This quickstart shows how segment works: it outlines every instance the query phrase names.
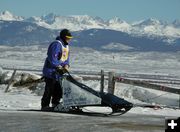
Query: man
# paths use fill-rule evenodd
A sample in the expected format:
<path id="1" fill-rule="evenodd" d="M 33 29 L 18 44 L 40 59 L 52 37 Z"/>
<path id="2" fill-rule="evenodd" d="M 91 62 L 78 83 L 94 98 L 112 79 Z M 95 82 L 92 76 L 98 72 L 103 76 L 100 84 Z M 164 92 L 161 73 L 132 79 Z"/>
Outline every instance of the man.
<path id="1" fill-rule="evenodd" d="M 47 57 L 44 64 L 43 71 L 43 75 L 45 78 L 45 90 L 43 96 L 41 100 L 41 109 L 44 110 L 47 108 L 49 108 L 50 100 L 52 104 L 52 107 L 54 107 L 58 105 L 60 100 L 62 97 L 62 90 L 61 81 L 60 81 L 64 72 L 69 69 L 69 41 L 71 40 L 72 36 L 69 30 L 67 29 L 63 29 L 60 33 L 60 34 L 56 39 L 56 40 L 49 45 L 47 53 Z"/>

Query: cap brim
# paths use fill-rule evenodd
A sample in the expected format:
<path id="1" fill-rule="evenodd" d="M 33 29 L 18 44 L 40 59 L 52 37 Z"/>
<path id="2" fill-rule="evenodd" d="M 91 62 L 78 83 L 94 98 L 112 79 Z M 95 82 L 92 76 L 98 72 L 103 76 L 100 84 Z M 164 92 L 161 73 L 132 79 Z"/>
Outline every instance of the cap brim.
<path id="1" fill-rule="evenodd" d="M 70 38 L 69 39 L 73 38 L 73 36 L 66 36 L 66 38 Z"/>

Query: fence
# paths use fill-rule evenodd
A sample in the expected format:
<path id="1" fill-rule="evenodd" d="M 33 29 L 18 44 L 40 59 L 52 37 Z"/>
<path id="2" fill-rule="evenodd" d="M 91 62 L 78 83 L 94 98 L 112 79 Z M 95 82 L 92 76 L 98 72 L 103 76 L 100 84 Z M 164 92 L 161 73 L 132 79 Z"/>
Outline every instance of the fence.
<path id="1" fill-rule="evenodd" d="M 119 76 L 116 76 L 114 72 L 109 72 L 108 83 L 108 92 L 114 94 L 115 86 L 115 82 L 116 82 L 132 85 L 139 86 L 145 88 L 157 90 L 165 92 L 167 92 L 179 95 L 179 109 L 180 107 L 180 89 L 170 87 L 161 85 L 159 85 L 147 82 L 147 81 L 134 80 L 123 78 Z M 101 80 L 105 80 L 103 79 L 104 75 L 101 75 L 101 79 Z M 101 74 L 105 73 L 102 71 L 101 71 Z M 103 86 L 102 83 L 101 85 Z M 103 89 L 102 87 L 101 89 Z"/>
<path id="2" fill-rule="evenodd" d="M 78 71 L 74 71 L 70 72 L 73 74 L 77 74 L 82 75 L 83 80 L 100 80 L 100 92 L 103 92 L 104 90 L 104 83 L 105 79 L 108 80 L 108 93 L 114 94 L 115 87 L 115 83 L 117 82 L 132 85 L 139 86 L 145 88 L 157 90 L 165 92 L 167 92 L 179 95 L 179 108 L 180 106 L 180 89 L 175 88 L 161 85 L 155 84 L 153 83 L 168 83 L 166 79 L 165 79 L 160 76 L 158 76 L 158 79 L 162 81 L 155 81 L 149 80 L 151 81 L 140 80 L 136 80 L 125 78 L 126 77 L 130 77 L 133 78 L 137 78 L 137 74 L 135 77 L 135 74 L 127 74 L 120 74 L 124 76 L 126 76 L 124 77 L 119 75 L 114 72 L 104 72 L 102 69 L 101 72 L 97 73 L 99 72 Z M 14 70 L 14 71 L 6 89 L 5 92 L 7 92 L 10 86 L 14 76 L 17 70 L 21 71 L 25 71 L 40 72 L 40 70 L 34 70 L 18 69 L 4 68 L 2 69 L 9 70 Z M 168 80 L 170 84 L 180 84 L 180 80 L 176 79 L 175 82 L 172 82 L 172 80 Z M 157 77 L 156 75 L 155 77 Z"/>

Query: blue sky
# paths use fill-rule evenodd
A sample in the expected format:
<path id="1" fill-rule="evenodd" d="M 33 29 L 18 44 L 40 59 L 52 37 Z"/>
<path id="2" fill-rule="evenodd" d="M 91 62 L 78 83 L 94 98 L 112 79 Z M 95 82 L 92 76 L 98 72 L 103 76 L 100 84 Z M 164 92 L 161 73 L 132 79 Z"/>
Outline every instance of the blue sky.
<path id="1" fill-rule="evenodd" d="M 137 21 L 144 19 L 151 18 L 155 18 L 160 20 L 167 21 L 171 22 L 176 19 L 180 19 L 180 0 L 0 0 L 0 12 L 7 10 L 11 12 L 16 15 L 25 16 L 23 17 L 35 16 L 39 16 L 50 13 L 54 13 L 57 15 L 83 15 L 98 16 L 104 19 L 105 20 L 115 17 L 119 17 L 119 18 L 128 22 L 132 22 Z"/>

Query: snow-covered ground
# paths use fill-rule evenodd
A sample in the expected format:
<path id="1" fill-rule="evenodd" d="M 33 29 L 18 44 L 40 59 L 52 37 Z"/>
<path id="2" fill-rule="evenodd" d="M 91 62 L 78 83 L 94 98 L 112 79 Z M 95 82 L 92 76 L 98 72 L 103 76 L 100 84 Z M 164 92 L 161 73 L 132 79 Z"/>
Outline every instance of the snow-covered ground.
<path id="1" fill-rule="evenodd" d="M 151 75 L 155 75 L 170 76 L 180 80 L 180 73 L 179 69 L 180 65 L 180 53 L 174 53 L 142 52 L 123 52 L 113 53 L 98 51 L 92 49 L 82 48 L 77 48 L 71 47 L 71 70 L 86 71 L 97 71 L 99 72 L 102 68 L 106 71 L 114 71 L 120 73 L 146 74 Z M 16 46 L 14 47 L 0 46 L 0 67 L 9 68 L 17 68 L 28 69 L 41 70 L 43 66 L 44 61 L 46 57 L 47 46 L 38 46 L 20 47 Z M 18 87 L 20 88 L 12 87 L 10 88 L 10 92 L 4 93 L 4 91 L 8 85 L 4 84 L 0 85 L 0 109 L 25 109 L 29 108 L 40 109 L 40 103 L 44 87 L 44 83 L 42 83 L 37 86 L 36 90 L 30 90 L 26 87 Z M 149 90 L 145 89 L 135 86 L 124 84 L 116 83 L 115 95 L 122 97 L 134 103 L 145 103 L 165 105 L 172 106 L 179 106 L 179 95 L 172 94 L 153 90 Z M 168 108 L 153 110 L 155 109 L 136 107 L 129 111 L 130 113 L 143 114 L 147 114 L 169 116 L 180 116 L 180 110 L 168 109 Z M 99 81 L 84 81 L 85 84 L 95 89 L 95 90 L 99 90 L 100 85 Z M 0 81 L 9 79 L 12 73 L 13 72 L 2 69 L 0 71 L 0 75 L 4 74 L 3 79 L 2 77 Z M 107 89 L 107 82 L 105 82 L 105 92 Z M 173 87 L 175 85 L 171 84 L 169 85 Z M 176 88 L 180 87 L 176 84 Z"/>

